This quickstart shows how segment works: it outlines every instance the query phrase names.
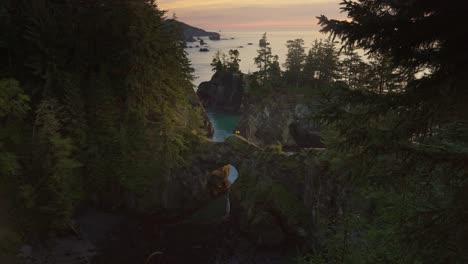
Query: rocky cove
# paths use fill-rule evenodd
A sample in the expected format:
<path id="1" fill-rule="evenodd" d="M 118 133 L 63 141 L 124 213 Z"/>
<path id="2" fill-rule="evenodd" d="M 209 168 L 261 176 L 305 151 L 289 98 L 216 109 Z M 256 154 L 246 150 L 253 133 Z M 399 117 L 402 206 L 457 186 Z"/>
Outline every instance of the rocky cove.
<path id="1" fill-rule="evenodd" d="M 209 137 L 215 134 L 210 113 L 228 113 L 239 116 L 237 127 L 230 125 L 240 131 L 241 136 L 225 134 L 226 139 L 213 140 L 206 138 L 199 138 L 187 158 L 186 165 L 171 173 L 162 181 L 155 181 L 147 193 L 137 194 L 117 188 L 108 193 L 97 194 L 80 212 L 70 228 L 70 233 L 58 234 L 40 247 L 32 245 L 23 247 L 21 255 L 25 263 L 43 263 L 44 259 L 74 263 L 84 263 L 93 259 L 93 263 L 289 263 L 299 251 L 319 246 L 325 235 L 327 222 L 342 213 L 341 205 L 346 193 L 337 176 L 329 170 L 323 149 L 303 145 L 300 140 L 304 137 L 317 137 L 316 129 L 306 118 L 309 114 L 310 108 L 301 102 L 301 97 L 278 97 L 269 103 L 257 104 L 247 101 L 244 92 L 247 88 L 242 75 L 227 76 L 215 74 L 210 82 L 201 84 L 198 93 L 200 104 L 194 95 L 192 104 L 204 108 L 204 127 Z M 280 145 L 293 148 L 294 152 L 285 153 Z M 235 170 L 234 181 L 229 179 L 231 170 Z M 322 147 L 318 142 L 314 147 Z"/>
<path id="2" fill-rule="evenodd" d="M 346 193 L 338 185 L 339 180 L 327 168 L 327 164 L 322 158 L 322 149 L 311 149 L 289 156 L 276 147 L 260 148 L 241 137 L 231 136 L 224 142 L 205 141 L 198 146 L 189 166 L 171 176 L 163 183 L 155 183 L 155 188 L 145 197 L 136 197 L 128 192 L 113 196 L 114 201 L 121 204 L 119 208 L 93 207 L 86 208 L 76 220 L 69 234 L 60 234 L 40 248 L 29 246 L 23 247 L 23 257 L 31 263 L 41 263 L 45 259 L 52 259 L 61 263 L 79 263 L 96 258 L 92 263 L 289 263 L 299 249 L 317 246 L 325 235 L 327 221 L 341 213 L 341 205 Z M 228 180 L 229 169 L 224 166 L 230 163 L 239 170 L 238 178 L 232 185 Z M 150 260 L 145 259 L 156 253 Z M 147 204 L 150 199 L 153 204 Z"/>
<path id="3" fill-rule="evenodd" d="M 311 147 L 320 148 L 324 147 L 320 137 L 320 129 L 316 120 L 310 117 L 318 110 L 318 104 L 303 95 L 297 94 L 278 93 L 266 97 L 261 100 L 248 95 L 249 85 L 247 79 L 247 75 L 239 72 L 234 73 L 230 72 L 216 72 L 210 81 L 203 82 L 198 86 L 197 94 L 200 99 L 203 106 L 209 113 L 220 114 L 229 114 L 232 116 L 238 116 L 239 122 L 234 128 L 231 124 L 232 129 L 231 134 L 236 130 L 245 138 L 249 141 L 261 146 L 274 145 L 281 145 L 287 148 L 304 148 Z M 213 124 L 213 117 L 211 121 Z"/>
<path id="4" fill-rule="evenodd" d="M 462 40 L 468 33 L 463 24 L 468 9 L 448 1 L 331 1 L 318 5 L 311 4 L 240 1 L 100 0 L 96 1 L 10 0 L 0 2 L 0 213 L 0 264 L 35 264 L 232 263 L 351 264 L 355 263 L 420 264 L 468 263 L 468 128 L 467 51 Z M 187 22 L 210 27 L 211 32 L 178 21 L 175 11 Z"/>

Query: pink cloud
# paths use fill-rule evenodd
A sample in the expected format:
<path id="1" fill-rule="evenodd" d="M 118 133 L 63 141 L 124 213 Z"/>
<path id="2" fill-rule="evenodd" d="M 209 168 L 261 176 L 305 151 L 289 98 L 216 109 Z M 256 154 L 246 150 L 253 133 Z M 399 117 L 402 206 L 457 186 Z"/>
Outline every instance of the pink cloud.
<path id="1" fill-rule="evenodd" d="M 271 30 L 318 29 L 317 21 L 316 17 L 323 14 L 333 18 L 344 18 L 344 14 L 340 14 L 339 1 L 335 0 L 306 0 L 291 0 L 285 4 L 285 1 L 269 0 L 258 0 L 257 5 L 255 1 L 247 1 L 252 4 L 246 4 L 246 1 L 235 2 L 229 1 L 229 4 L 224 6 L 220 3 L 228 1 L 222 0 L 213 0 L 202 2 L 176 0 L 176 1 L 165 0 L 160 2 L 160 6 L 169 10 L 168 17 L 174 12 L 181 21 L 200 27 L 211 30 L 249 30 L 256 31 Z M 271 5 L 266 3 L 271 1 Z M 171 6 L 176 7 L 171 10 Z"/>

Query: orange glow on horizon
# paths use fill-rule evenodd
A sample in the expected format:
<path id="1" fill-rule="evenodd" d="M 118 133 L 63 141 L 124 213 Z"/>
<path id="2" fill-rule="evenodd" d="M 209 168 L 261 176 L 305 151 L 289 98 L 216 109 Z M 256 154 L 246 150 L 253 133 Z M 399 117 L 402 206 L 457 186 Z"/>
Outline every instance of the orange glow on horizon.
<path id="1" fill-rule="evenodd" d="M 305 20 L 291 21 L 281 21 L 277 20 L 261 21 L 246 22 L 242 23 L 243 22 L 236 23 L 236 22 L 224 24 L 223 26 L 229 28 L 249 29 L 254 28 L 269 28 L 273 27 L 284 28 L 310 28 L 317 25 L 318 21 L 315 17 L 314 19 Z"/>
<path id="2" fill-rule="evenodd" d="M 180 20 L 194 26 L 209 30 L 276 30 L 274 29 L 289 30 L 318 29 L 317 21 L 316 17 L 323 14 L 330 17 L 339 18 L 343 16 L 340 12 L 339 5 L 340 0 L 291 0 L 287 1 L 279 0 L 239 0 L 235 1 L 225 0 L 160 0 L 158 3 L 161 8 L 168 11 L 168 18 L 174 13 Z"/>

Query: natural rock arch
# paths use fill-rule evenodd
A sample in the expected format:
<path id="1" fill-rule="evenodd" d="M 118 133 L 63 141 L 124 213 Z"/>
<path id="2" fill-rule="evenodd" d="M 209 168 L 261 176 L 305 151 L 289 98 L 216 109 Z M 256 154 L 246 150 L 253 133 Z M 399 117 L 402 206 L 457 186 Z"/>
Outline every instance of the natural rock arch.
<path id="1" fill-rule="evenodd" d="M 213 173 L 229 164 L 239 169 L 243 166 L 244 162 L 254 157 L 260 149 L 255 145 L 240 136 L 232 135 L 223 142 L 215 142 L 210 140 L 206 140 L 196 147 L 191 159 L 190 165 L 177 172 L 170 175 L 166 181 L 162 194 L 162 207 L 178 211 L 193 210 L 213 198 L 213 191 L 210 186 L 222 184 L 221 189 L 226 189 L 220 180 L 212 177 L 220 173 Z"/>

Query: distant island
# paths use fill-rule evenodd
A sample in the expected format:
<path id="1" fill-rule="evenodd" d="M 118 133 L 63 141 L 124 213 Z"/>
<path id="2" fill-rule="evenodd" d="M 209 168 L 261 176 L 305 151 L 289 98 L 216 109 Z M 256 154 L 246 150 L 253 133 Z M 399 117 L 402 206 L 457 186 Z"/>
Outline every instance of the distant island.
<path id="1" fill-rule="evenodd" d="M 166 23 L 172 27 L 176 27 L 181 29 L 183 33 L 184 40 L 188 42 L 194 42 L 196 41 L 195 37 L 209 37 L 210 40 L 220 40 L 221 36 L 219 33 L 213 32 L 209 32 L 205 30 L 195 27 L 189 25 L 180 21 L 172 19 L 168 19 L 167 18 Z"/>

